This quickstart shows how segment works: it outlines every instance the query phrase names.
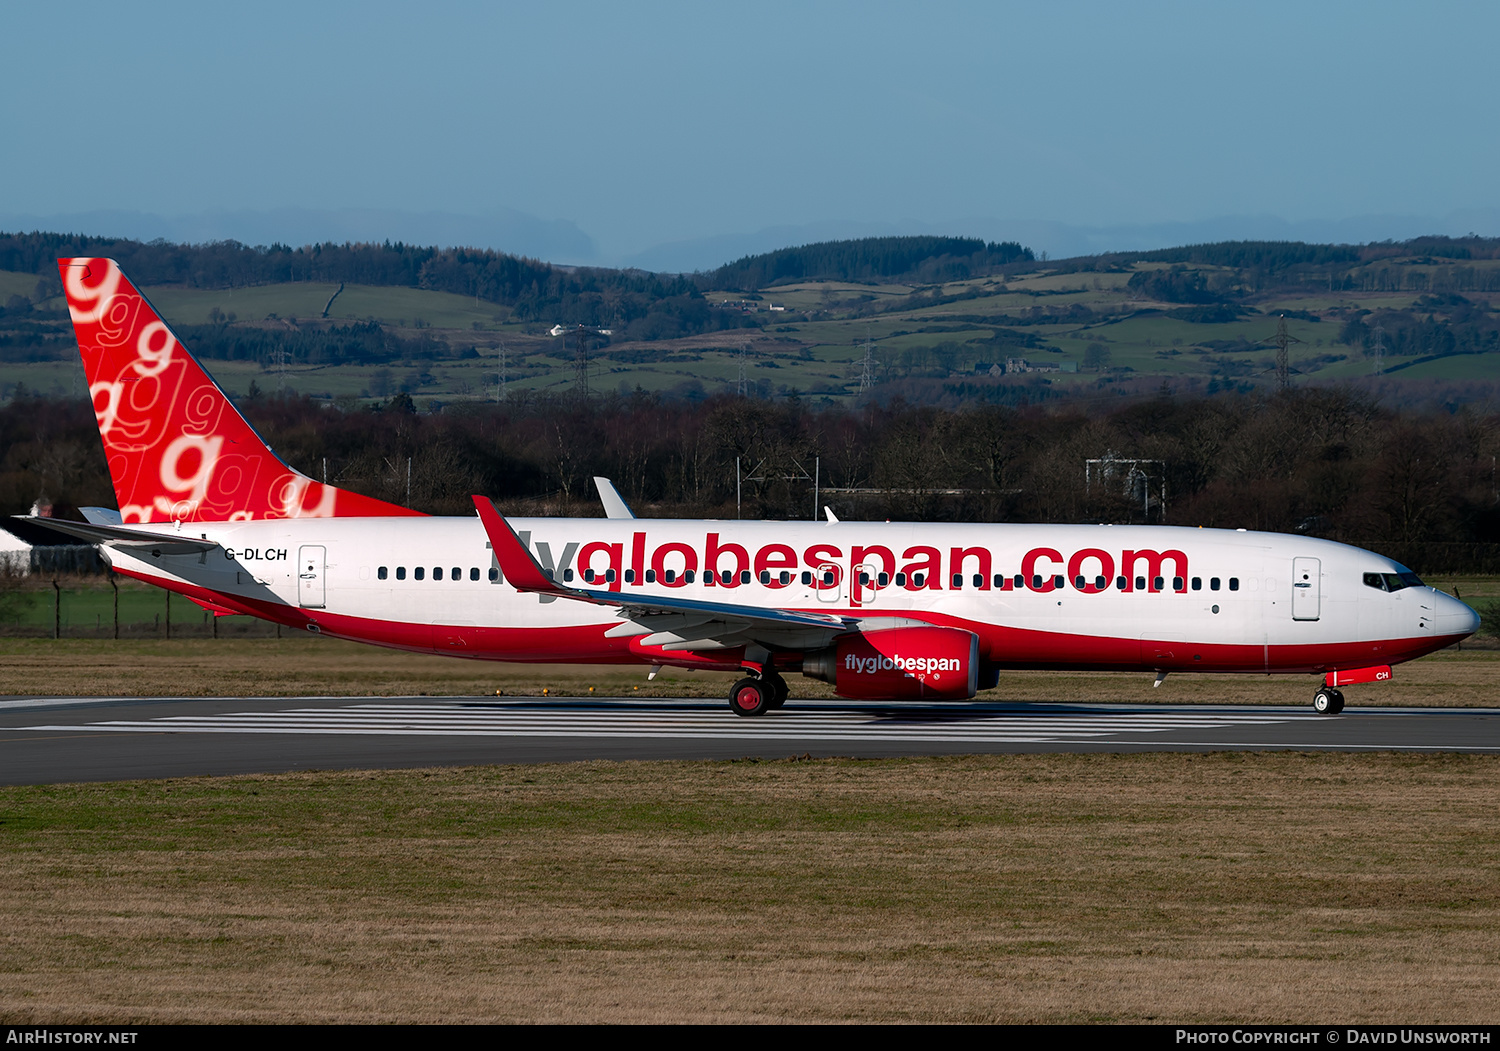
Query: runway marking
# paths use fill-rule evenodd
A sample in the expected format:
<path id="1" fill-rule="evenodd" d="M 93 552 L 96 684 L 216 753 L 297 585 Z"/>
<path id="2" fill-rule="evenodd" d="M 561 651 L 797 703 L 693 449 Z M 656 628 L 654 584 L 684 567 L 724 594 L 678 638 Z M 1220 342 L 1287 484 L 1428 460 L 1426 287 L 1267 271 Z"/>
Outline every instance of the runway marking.
<path id="1" fill-rule="evenodd" d="M 739 719 L 727 711 L 614 709 L 552 710 L 466 705 L 366 704 L 335 708 L 309 708 L 199 716 L 173 716 L 140 721 L 116 720 L 80 724 L 23 727 L 32 731 L 89 730 L 97 732 L 514 737 L 562 737 L 878 741 L 964 743 L 1038 743 L 1095 740 L 1108 737 L 1281 724 L 1295 718 L 1284 714 L 1125 712 L 1119 714 L 1060 710 L 1034 713 L 936 713 L 926 710 L 909 714 L 887 711 L 785 712 L 754 719 Z"/>

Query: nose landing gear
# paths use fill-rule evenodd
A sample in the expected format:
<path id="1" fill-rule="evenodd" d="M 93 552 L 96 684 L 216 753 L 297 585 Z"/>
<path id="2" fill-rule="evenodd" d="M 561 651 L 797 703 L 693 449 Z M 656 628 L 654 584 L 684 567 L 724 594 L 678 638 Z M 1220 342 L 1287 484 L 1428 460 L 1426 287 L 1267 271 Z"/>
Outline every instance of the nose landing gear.
<path id="1" fill-rule="evenodd" d="M 1343 711 L 1345 700 L 1343 694 L 1337 689 L 1325 686 L 1316 692 L 1313 701 L 1313 708 L 1316 713 L 1322 715 L 1335 715 Z"/>

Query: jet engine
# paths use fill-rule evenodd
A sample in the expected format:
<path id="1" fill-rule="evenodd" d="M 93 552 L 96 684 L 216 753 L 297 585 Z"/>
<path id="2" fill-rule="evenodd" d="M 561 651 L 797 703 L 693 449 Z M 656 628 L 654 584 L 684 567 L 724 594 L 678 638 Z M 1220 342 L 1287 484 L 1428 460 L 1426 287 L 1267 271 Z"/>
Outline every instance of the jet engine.
<path id="1" fill-rule="evenodd" d="M 966 630 L 928 625 L 882 629 L 851 635 L 838 640 L 834 647 L 805 654 L 802 669 L 803 675 L 831 683 L 839 695 L 853 699 L 880 700 L 962 700 L 974 697 L 980 681 L 979 637 Z"/>

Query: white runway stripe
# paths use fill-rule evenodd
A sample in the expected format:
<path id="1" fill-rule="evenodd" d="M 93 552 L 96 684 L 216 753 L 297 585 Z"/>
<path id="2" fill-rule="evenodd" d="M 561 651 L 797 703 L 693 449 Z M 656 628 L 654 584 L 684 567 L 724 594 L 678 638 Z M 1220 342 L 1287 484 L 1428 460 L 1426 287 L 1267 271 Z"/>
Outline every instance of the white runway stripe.
<path id="1" fill-rule="evenodd" d="M 82 724 L 25 727 L 31 730 L 90 730 L 98 732 L 519 737 L 566 737 L 795 740 L 848 740 L 963 743 L 1038 743 L 1288 722 L 1285 715 L 1138 712 L 1108 714 L 1052 710 L 1032 714 L 968 712 L 934 713 L 930 708 L 908 714 L 873 711 L 796 711 L 743 720 L 724 710 L 643 710 L 637 707 L 538 710 L 518 706 L 365 704 L 338 708 L 305 708 L 263 713 L 247 712 L 210 716 L 175 716 L 139 721 L 116 720 Z"/>

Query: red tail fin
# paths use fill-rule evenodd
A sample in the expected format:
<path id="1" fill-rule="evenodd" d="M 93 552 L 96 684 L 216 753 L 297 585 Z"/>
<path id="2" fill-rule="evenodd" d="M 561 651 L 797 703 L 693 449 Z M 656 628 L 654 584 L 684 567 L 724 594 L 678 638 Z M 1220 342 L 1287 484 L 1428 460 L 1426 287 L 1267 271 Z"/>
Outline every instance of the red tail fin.
<path id="1" fill-rule="evenodd" d="M 420 513 L 316 482 L 287 466 L 271 451 L 145 299 L 110 259 L 59 259 L 60 270 L 122 518 L 125 522 L 180 521 L 226 521 L 273 518 L 401 516 Z"/>

